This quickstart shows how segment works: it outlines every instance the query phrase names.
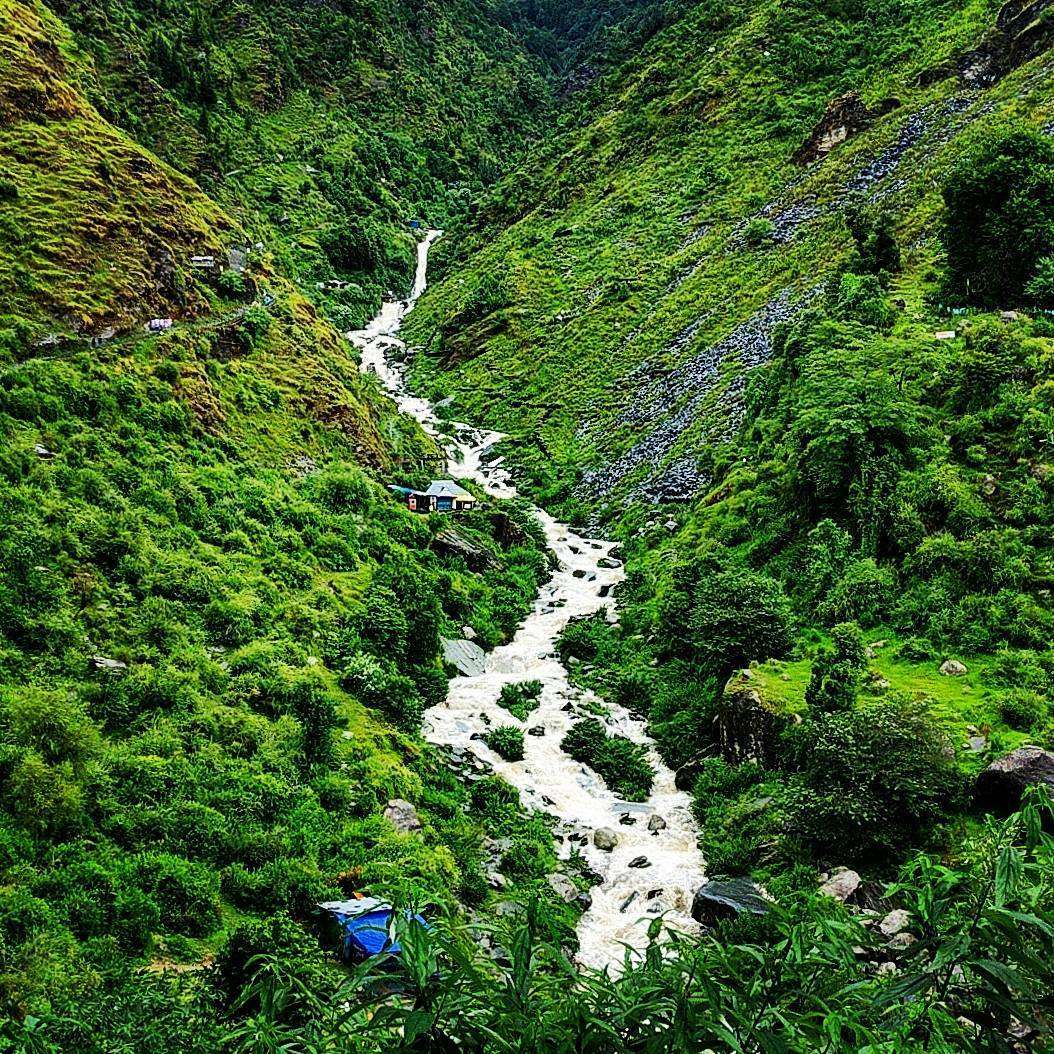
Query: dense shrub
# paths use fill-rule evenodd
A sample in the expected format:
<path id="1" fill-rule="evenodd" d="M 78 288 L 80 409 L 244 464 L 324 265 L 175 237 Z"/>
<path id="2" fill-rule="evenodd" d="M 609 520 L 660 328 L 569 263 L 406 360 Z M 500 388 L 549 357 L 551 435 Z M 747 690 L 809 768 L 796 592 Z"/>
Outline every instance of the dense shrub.
<path id="1" fill-rule="evenodd" d="M 1026 689 L 1010 690 L 999 699 L 999 709 L 1002 719 L 1013 729 L 1028 731 L 1043 724 L 1049 713 L 1049 705 L 1047 700 L 1037 692 Z"/>
<path id="2" fill-rule="evenodd" d="M 595 770 L 613 792 L 630 801 L 645 801 L 650 794 L 654 778 L 654 773 L 645 748 L 624 737 L 608 733 L 600 721 L 591 718 L 575 722 L 565 735 L 561 743 L 561 749 L 570 756 Z"/>
<path id="3" fill-rule="evenodd" d="M 994 307 L 1019 303 L 1028 296 L 1051 305 L 1044 280 L 1054 248 L 1054 147 L 1049 138 L 1032 131 L 1016 131 L 991 139 L 961 161 L 944 188 L 946 215 L 943 238 L 948 255 L 948 285 L 952 294 L 968 302 Z"/>
<path id="4" fill-rule="evenodd" d="M 805 700 L 811 709 L 824 713 L 831 713 L 850 710 L 855 703 L 863 672 L 866 668 L 866 646 L 859 628 L 855 623 L 841 623 L 831 629 L 832 645 L 818 656 L 813 665 L 811 678 L 805 693 Z"/>
<path id="5" fill-rule="evenodd" d="M 859 856 L 871 853 L 896 853 L 905 845 L 914 844 L 953 806 L 961 789 L 947 741 L 932 720 L 909 701 L 893 697 L 811 717 L 787 733 L 787 746 L 797 774 L 788 794 L 787 813 L 790 832 L 819 853 Z"/>
<path id="6" fill-rule="evenodd" d="M 542 689 L 542 683 L 537 680 L 522 682 L 514 682 L 503 685 L 497 703 L 523 722 L 539 705 L 539 699 Z"/>
<path id="7" fill-rule="evenodd" d="M 523 730 L 515 726 L 498 726 L 489 731 L 486 738 L 487 745 L 506 761 L 521 761 L 524 756 L 524 735 Z"/>

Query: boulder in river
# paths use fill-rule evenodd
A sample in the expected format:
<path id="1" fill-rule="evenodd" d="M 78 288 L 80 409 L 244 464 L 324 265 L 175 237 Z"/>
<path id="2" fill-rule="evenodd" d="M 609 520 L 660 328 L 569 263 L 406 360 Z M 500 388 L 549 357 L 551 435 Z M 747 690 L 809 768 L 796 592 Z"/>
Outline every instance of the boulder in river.
<path id="1" fill-rule="evenodd" d="M 744 878 L 723 878 L 710 880 L 697 890 L 692 905 L 692 917 L 703 926 L 712 926 L 723 920 L 733 918 L 743 913 L 761 915 L 768 911 L 769 905 L 760 888 L 754 882 Z"/>
<path id="2" fill-rule="evenodd" d="M 473 642 L 466 640 L 444 638 L 441 642 L 444 661 L 455 668 L 462 674 L 466 676 L 478 676 L 484 672 L 486 655 L 482 648 Z"/>
<path id="3" fill-rule="evenodd" d="M 646 856 L 641 855 L 632 859 L 627 865 L 629 868 L 640 869 L 648 868 L 652 866 L 651 863 Z"/>
<path id="4" fill-rule="evenodd" d="M 656 833 L 667 828 L 668 825 L 666 820 L 656 813 L 649 817 L 647 824 L 647 828 L 649 832 Z"/>
<path id="5" fill-rule="evenodd" d="M 604 827 L 605 828 L 599 828 L 594 832 L 593 839 L 594 845 L 599 849 L 606 852 L 612 852 L 619 842 L 619 836 L 613 829 Z"/>
<path id="6" fill-rule="evenodd" d="M 1009 812 L 1018 806 L 1026 789 L 1035 785 L 1043 785 L 1054 792 L 1054 753 L 1035 746 L 1023 746 L 990 764 L 978 777 L 975 790 L 976 799 L 983 806 L 999 812 Z"/>

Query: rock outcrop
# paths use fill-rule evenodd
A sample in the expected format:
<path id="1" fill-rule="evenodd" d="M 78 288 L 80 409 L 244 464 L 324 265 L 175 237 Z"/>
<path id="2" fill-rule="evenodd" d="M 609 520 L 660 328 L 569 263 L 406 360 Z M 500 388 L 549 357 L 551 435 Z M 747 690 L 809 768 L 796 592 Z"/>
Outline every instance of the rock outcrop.
<path id="1" fill-rule="evenodd" d="M 822 159 L 834 148 L 870 126 L 875 120 L 899 106 L 899 101 L 891 98 L 883 100 L 875 109 L 868 108 L 857 92 L 853 91 L 833 99 L 805 142 L 795 155 L 793 160 L 800 165 L 808 165 Z"/>
<path id="2" fill-rule="evenodd" d="M 461 557 L 471 571 L 480 572 L 497 565 L 497 561 L 492 554 L 474 542 L 452 526 L 445 526 L 434 537 L 431 544 L 432 550 L 442 556 Z"/>
<path id="3" fill-rule="evenodd" d="M 977 800 L 982 806 L 1001 813 L 1010 812 L 1020 804 L 1023 795 L 1030 786 L 1044 785 L 1054 793 L 1054 753 L 1035 746 L 1023 746 L 988 766 L 978 777 L 975 790 Z"/>
<path id="4" fill-rule="evenodd" d="M 392 799 L 387 804 L 384 810 L 384 815 L 393 825 L 400 834 L 407 834 L 421 830 L 422 824 L 412 803 L 403 799 Z"/>
<path id="5" fill-rule="evenodd" d="M 1012 71 L 1028 62 L 1054 45 L 1054 20 L 1050 16 L 1054 0 L 1008 0 L 999 11 L 993 26 L 979 45 L 921 73 L 918 78 L 918 85 L 926 86 L 955 76 L 964 87 L 975 89 L 991 87 Z"/>
<path id="6" fill-rule="evenodd" d="M 776 760 L 780 735 L 789 722 L 789 718 L 777 712 L 764 698 L 758 687 L 740 673 L 730 678 L 718 703 L 716 721 L 716 736 L 722 758 L 732 764 L 754 761 L 767 766 Z"/>

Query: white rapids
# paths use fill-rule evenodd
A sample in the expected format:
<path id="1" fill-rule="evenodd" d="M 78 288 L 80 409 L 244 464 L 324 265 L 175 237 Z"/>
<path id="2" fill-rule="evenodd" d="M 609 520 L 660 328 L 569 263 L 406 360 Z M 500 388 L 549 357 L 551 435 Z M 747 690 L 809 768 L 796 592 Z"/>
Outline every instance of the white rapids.
<path id="1" fill-rule="evenodd" d="M 450 682 L 446 703 L 425 712 L 424 734 L 431 742 L 469 749 L 519 790 L 524 803 L 555 816 L 563 856 L 576 849 L 604 880 L 591 890 L 592 903 L 579 922 L 580 961 L 590 965 L 619 967 L 627 946 L 638 951 L 646 945 L 649 921 L 661 913 L 667 925 L 687 932 L 697 929 L 690 915 L 692 895 L 704 878 L 688 796 L 675 788 L 673 773 L 662 763 L 641 722 L 620 706 L 608 705 L 605 721 L 609 729 L 646 746 L 657 778 L 647 803 L 629 803 L 612 794 L 594 773 L 562 752 L 558 744 L 574 719 L 568 704 L 598 703 L 595 697 L 572 686 L 554 648 L 569 619 L 606 609 L 615 618 L 611 592 L 624 575 L 621 563 L 608 557 L 615 544 L 579 536 L 538 508 L 534 510 L 559 565 L 511 641 L 488 654 L 485 671 L 479 676 L 459 676 Z M 415 281 L 408 301 L 387 301 L 367 328 L 347 335 L 361 351 L 361 369 L 375 372 L 393 396 L 400 410 L 415 417 L 429 434 L 442 439 L 452 473 L 475 481 L 497 498 L 516 494 L 510 475 L 492 450 L 503 435 L 464 424 L 441 424 L 429 402 L 408 394 L 402 368 L 388 358 L 388 351 L 405 346 L 397 336 L 402 320 L 425 289 L 429 247 L 442 232 L 432 231 L 419 244 Z M 472 734 L 485 732 L 489 726 L 520 723 L 496 702 L 503 684 L 533 679 L 543 684 L 539 705 L 522 727 L 543 726 L 545 735 L 524 735 L 525 760 L 513 763 L 504 761 Z M 592 832 L 604 826 L 617 832 L 618 845 L 609 853 L 593 845 Z M 667 826 L 650 832 L 647 822 L 657 815 Z M 644 856 L 646 867 L 628 866 Z"/>

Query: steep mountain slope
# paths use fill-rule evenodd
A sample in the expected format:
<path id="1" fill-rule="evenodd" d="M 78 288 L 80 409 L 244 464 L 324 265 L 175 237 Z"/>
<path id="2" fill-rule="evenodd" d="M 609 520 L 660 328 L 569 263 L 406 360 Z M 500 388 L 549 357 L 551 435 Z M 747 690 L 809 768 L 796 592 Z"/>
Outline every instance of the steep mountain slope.
<path id="1" fill-rule="evenodd" d="M 621 537 L 629 570 L 621 629 L 593 620 L 573 627 L 564 644 L 598 692 L 648 714 L 652 733 L 695 797 L 711 868 L 756 875 L 778 890 L 817 860 L 883 868 L 909 845 L 955 843 L 946 826 L 978 817 L 968 786 L 986 764 L 1023 744 L 1054 748 L 1052 384 L 1054 380 L 1054 26 L 1050 3 L 730 3 L 695 4 L 568 107 L 554 136 L 482 202 L 473 227 L 446 243 L 447 279 L 433 287 L 413 321 L 415 379 L 453 407 L 511 435 L 506 449 L 551 507 Z"/>
<path id="2" fill-rule="evenodd" d="M 1000 823 L 968 791 L 989 760 L 1027 742 L 1053 748 L 1054 336 L 1043 306 L 1054 298 L 1054 162 L 1049 3 L 932 0 L 729 2 L 422 0 L 0 0 L 0 1051 L 103 1052 L 567 1050 L 1018 1050 L 1050 1033 L 1053 848 L 1036 805 Z M 468 751 L 440 756 L 420 738 L 421 712 L 445 697 L 444 637 L 496 645 L 511 636 L 550 568 L 538 526 L 520 505 L 494 501 L 457 520 L 410 515 L 384 485 L 420 482 L 435 445 L 395 408 L 340 334 L 410 283 L 414 220 L 451 228 L 436 250 L 448 275 L 414 314 L 414 375 L 461 414 L 509 430 L 508 453 L 538 497 L 578 521 L 604 521 L 626 560 L 620 620 L 573 620 L 557 647 L 571 677 L 599 693 L 560 748 L 636 798 L 653 773 L 641 750 L 602 727 L 608 698 L 642 715 L 695 803 L 708 870 L 733 875 L 751 917 L 720 922 L 729 898 L 696 912 L 714 931 L 649 954 L 619 979 L 574 965 L 575 918 L 597 880 L 576 845 L 600 831 L 554 831 Z M 317 902 L 364 891 L 428 913 L 433 930 L 412 929 L 401 956 L 345 971 L 310 932 Z M 820 867 L 859 867 L 859 902 L 900 910 L 877 927 L 817 892 Z M 475 733 L 513 757 L 522 737 L 502 726 Z M 659 890 L 631 904 L 660 938 Z M 501 704 L 529 709 L 530 681 Z M 884 883 L 914 850 L 896 893 Z M 635 834 L 652 843 L 656 813 Z M 647 880 L 647 855 L 626 864 Z"/>
<path id="3" fill-rule="evenodd" d="M 614 489 L 644 497 L 686 499 L 707 489 L 713 448 L 731 435 L 739 418 L 744 371 L 768 358 L 771 326 L 788 317 L 847 256 L 853 243 L 841 216 L 857 197 L 893 210 L 909 276 L 923 276 L 934 260 L 939 186 L 955 159 L 988 130 L 1011 120 L 1038 129 L 1052 120 L 1045 6 L 890 2 L 879 5 L 695 5 L 649 43 L 641 56 L 591 91 L 543 153 L 501 184 L 479 215 L 477 231 L 457 246 L 457 279 L 434 290 L 415 324 L 442 376 L 437 386 L 519 437 L 544 440 L 546 456 L 564 479 L 583 469 L 577 493 L 596 504 Z M 800 153 L 830 103 L 849 92 L 859 93 L 841 107 L 856 114 L 847 121 L 834 109 L 827 126 L 849 139 L 808 164 Z M 916 296 L 903 317 L 919 322 Z"/>
<path id="4" fill-rule="evenodd" d="M 170 997 L 164 970 L 200 972 L 227 946 L 234 988 L 253 948 L 305 947 L 301 920 L 315 902 L 361 886 L 440 905 L 487 900 L 488 836 L 508 838 L 508 886 L 536 886 L 555 865 L 548 827 L 486 781 L 471 820 L 468 793 L 418 738 L 419 714 L 446 691 L 439 639 L 468 627 L 489 646 L 512 633 L 546 568 L 535 525 L 519 511 L 496 503 L 458 523 L 461 543 L 436 541 L 442 524 L 406 512 L 380 484 L 392 473 L 419 482 L 419 459 L 436 448 L 359 369 L 352 347 L 297 289 L 275 251 L 227 254 L 248 239 L 235 214 L 100 113 L 97 69 L 64 24 L 40 4 L 9 2 L 0 11 L 0 795 L 0 1047 L 36 1045 L 34 1012 L 54 1015 L 43 1049 L 114 1049 L 129 1034 L 140 1049 L 219 1049 L 215 1016 L 191 1029 L 166 1027 L 162 1011 L 180 1016 L 191 1004 Z M 394 797 L 420 808 L 417 837 L 396 829 L 383 810 Z M 566 940 L 572 909 L 554 902 L 548 920 Z M 311 969 L 332 970 L 314 953 Z"/>
<path id="5" fill-rule="evenodd" d="M 188 0 L 159 4 L 100 4 L 88 0 L 53 5 L 92 64 L 89 96 L 107 117 L 199 184 L 237 216 L 253 241 L 263 240 L 315 297 L 315 284 L 337 276 L 357 284 L 325 298 L 344 324 L 362 322 L 384 289 L 406 287 L 413 260 L 407 221 L 429 214 L 435 221 L 461 209 L 471 192 L 490 180 L 535 131 L 550 93 L 548 69 L 510 30 L 496 21 L 492 3 L 377 2 L 304 4 L 244 3 L 217 5 Z"/>

